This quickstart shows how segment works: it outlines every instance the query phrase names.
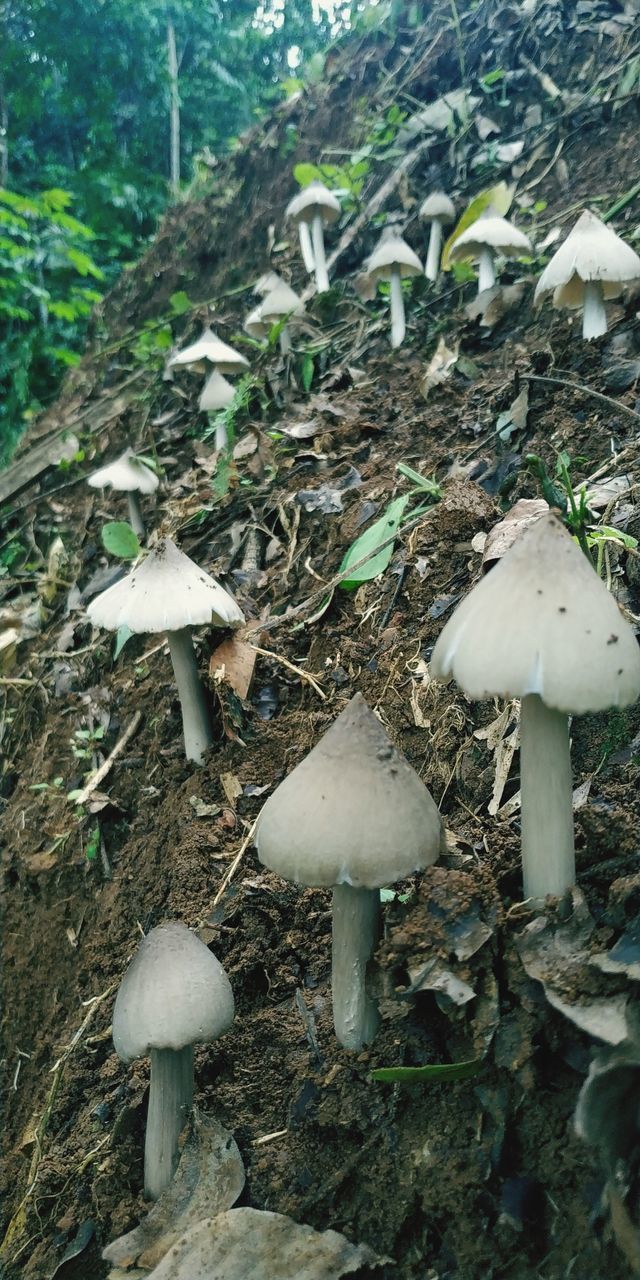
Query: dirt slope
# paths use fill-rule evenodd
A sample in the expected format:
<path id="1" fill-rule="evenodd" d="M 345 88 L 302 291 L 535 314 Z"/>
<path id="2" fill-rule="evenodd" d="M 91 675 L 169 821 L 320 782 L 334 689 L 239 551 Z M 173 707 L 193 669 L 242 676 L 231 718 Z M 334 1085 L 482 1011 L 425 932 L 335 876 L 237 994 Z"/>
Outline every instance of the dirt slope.
<path id="1" fill-rule="evenodd" d="M 380 212 L 346 244 L 359 210 L 348 212 L 331 243 L 345 236 L 330 295 L 308 303 L 308 322 L 287 361 L 274 350 L 249 351 L 254 376 L 236 420 L 237 454 L 224 494 L 216 491 L 212 440 L 197 409 L 198 378 L 162 382 L 149 336 L 178 291 L 194 305 L 171 323 L 179 344 L 196 335 L 205 317 L 236 342 L 256 277 L 271 264 L 301 290 L 307 281 L 282 217 L 298 161 L 342 162 L 363 145 L 371 149 L 360 205 L 364 209 L 393 173 L 381 211 L 402 213 L 408 239 L 424 257 L 426 236 L 415 211 L 429 188 L 442 182 L 462 211 L 476 193 L 502 179 L 516 186 L 513 213 L 539 244 L 589 204 L 629 240 L 640 223 L 639 168 L 636 23 L 616 0 L 515 5 L 483 0 L 477 5 L 436 3 L 417 27 L 415 5 L 406 4 L 395 27 L 353 37 L 328 58 L 325 80 L 250 134 L 239 152 L 213 170 L 210 191 L 170 212 L 146 258 L 122 278 L 96 318 L 93 346 L 56 405 L 29 433 L 20 458 L 64 425 L 78 434 L 85 457 L 65 473 L 54 467 L 14 499 L 4 543 L 21 547 L 1 585 L 4 608 L 34 624 L 11 645 L 3 672 L 3 864 L 4 1266 L 7 1279 L 106 1276 L 99 1249 L 144 1213 L 141 1189 L 148 1064 L 121 1065 L 109 1037 L 113 992 L 141 933 L 168 917 L 198 928 L 230 974 L 238 1009 L 233 1032 L 196 1055 L 197 1103 L 233 1130 L 248 1171 L 242 1202 L 336 1230 L 394 1260 L 374 1273 L 403 1280 L 619 1279 L 630 1273 L 602 1203 L 603 1175 L 593 1153 L 573 1133 L 573 1111 L 597 1041 L 547 1002 L 542 983 L 524 969 L 517 941 L 533 914 L 521 902 L 514 708 L 475 703 L 428 681 L 427 660 L 445 619 L 481 571 L 478 539 L 517 498 L 541 496 L 525 455 L 539 454 L 553 478 L 558 452 L 569 454 L 571 477 L 629 477 L 597 515 L 640 539 L 637 498 L 640 344 L 636 297 L 610 307 L 611 333 L 587 347 L 565 314 L 531 307 L 542 256 L 506 267 L 502 283 L 524 286 L 498 298 L 484 326 L 465 312 L 476 287 L 445 275 L 436 288 L 419 279 L 407 297 L 408 335 L 399 352 L 389 351 L 385 301 L 364 302 L 352 285 L 379 232 Z M 297 891 L 260 867 L 248 837 L 260 804 L 360 689 L 439 802 L 449 835 L 447 856 L 385 907 L 385 929 L 372 975 L 384 1015 L 372 1049 L 354 1057 L 337 1047 L 331 1030 L 329 896 L 323 891 Z M 235 591 L 260 649 L 250 693 L 242 699 L 209 667 L 216 742 L 201 771 L 183 760 L 179 711 L 167 653 L 154 637 L 133 638 L 114 660 L 112 636 L 93 633 L 83 609 L 89 595 L 106 584 L 100 529 L 118 509 L 82 482 L 85 474 L 128 444 L 157 456 L 166 476 L 153 516 L 156 526 Z M 638 911 L 639 709 L 576 721 L 573 727 L 578 875 L 590 914 L 588 953 L 607 952 L 633 923 Z M 396 544 L 387 572 L 353 592 L 327 588 L 350 544 L 412 484 L 395 469 L 400 462 L 438 481 L 443 494 Z M 371 1067 L 455 1062 L 480 1059 L 477 1075 L 455 1082 L 408 1086 L 372 1082 Z M 563 976 L 566 1000 L 589 1006 L 634 990 L 629 978 L 578 965 Z M 447 131 L 412 131 L 410 116 L 460 85 L 462 75 L 477 103 Z M 630 616 L 640 615 L 640 561 L 613 541 L 605 543 L 604 567 Z M 119 741 L 139 712 L 139 723 L 80 817 L 66 798 Z M 452 358 L 426 396 L 423 378 L 441 339 Z M 202 632 L 198 656 L 204 672 L 221 636 Z M 89 1239 L 77 1257 L 55 1269 L 81 1227 Z M 572 910 L 565 904 L 549 907 L 549 928 L 565 926 Z M 423 975 L 435 959 L 445 986 L 435 993 Z M 484 115 L 502 130 L 481 142 L 477 122 Z M 64 558 L 45 571 L 55 536 L 62 538 Z M 452 999 L 452 976 L 472 992 L 466 1004 Z M 488 810 L 504 759 L 497 819 Z M 407 117 L 383 137 L 395 105 Z M 632 1180 L 625 1205 L 634 1216 L 638 1189 Z M 516 158 L 495 148 L 523 141 Z"/>

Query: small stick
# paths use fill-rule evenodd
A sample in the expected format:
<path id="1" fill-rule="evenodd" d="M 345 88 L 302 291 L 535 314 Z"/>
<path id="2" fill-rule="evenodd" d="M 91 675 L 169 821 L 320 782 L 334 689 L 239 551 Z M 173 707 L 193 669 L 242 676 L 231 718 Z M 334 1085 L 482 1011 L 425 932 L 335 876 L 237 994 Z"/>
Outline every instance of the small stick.
<path id="1" fill-rule="evenodd" d="M 564 379 L 526 373 L 521 376 L 526 380 L 557 385 L 578 391 L 602 402 L 609 408 L 613 407 L 625 413 L 640 423 L 640 413 L 621 402 L 595 390 L 588 386 Z"/>
<path id="2" fill-rule="evenodd" d="M 257 824 L 258 819 L 256 818 L 250 828 L 242 842 L 238 851 L 213 900 L 212 906 L 215 907 L 221 899 L 229 884 L 233 878 L 245 852 L 252 840 Z"/>
<path id="3" fill-rule="evenodd" d="M 20 678 L 10 678 L 2 677 L 0 680 L 0 685 L 17 686 L 31 686 L 37 683 L 36 679 Z"/>
<path id="4" fill-rule="evenodd" d="M 124 747 L 136 731 L 140 723 L 142 716 L 141 712 L 137 711 L 114 748 L 104 762 L 91 776 L 89 780 L 75 798 L 74 802 L 77 806 L 84 804 L 88 798 L 110 771 L 115 761 L 122 751 Z"/>
<path id="5" fill-rule="evenodd" d="M 262 648 L 255 645 L 251 645 L 255 652 L 262 656 L 270 658 L 274 660 L 296 674 L 302 679 L 310 684 L 322 700 L 326 700 L 326 695 L 314 678 L 308 673 L 293 664 L 286 658 L 271 651 Z"/>

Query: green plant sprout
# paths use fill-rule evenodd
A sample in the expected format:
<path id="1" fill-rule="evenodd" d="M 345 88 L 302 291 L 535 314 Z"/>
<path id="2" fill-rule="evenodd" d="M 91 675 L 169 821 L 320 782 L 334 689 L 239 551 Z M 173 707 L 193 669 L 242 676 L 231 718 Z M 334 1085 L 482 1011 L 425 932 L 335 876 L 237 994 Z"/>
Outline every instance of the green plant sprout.
<path id="1" fill-rule="evenodd" d="M 60 790 L 64 783 L 64 780 L 62 776 L 57 776 L 50 782 L 43 782 L 29 785 L 28 789 L 35 792 L 42 792 L 49 791 L 54 792 Z"/>
<path id="2" fill-rule="evenodd" d="M 531 454 L 526 457 L 527 467 L 539 484 L 542 495 L 551 507 L 559 511 L 565 524 L 587 557 L 593 563 L 599 576 L 604 577 L 605 558 L 607 545 L 612 544 L 627 550 L 636 551 L 639 542 L 635 537 L 608 525 L 598 524 L 594 514 L 589 507 L 586 483 L 582 482 L 578 489 L 574 488 L 571 478 L 571 468 L 579 459 L 572 459 L 568 453 L 561 451 L 557 456 L 554 480 L 550 477 L 542 460 L 536 455 Z"/>
<path id="3" fill-rule="evenodd" d="M 94 745 L 102 741 L 104 737 L 105 731 L 104 726 L 98 726 L 93 729 L 78 729 L 74 731 L 73 738 L 70 740 L 73 754 L 77 759 L 91 759 L 93 755 L 93 749 Z"/>

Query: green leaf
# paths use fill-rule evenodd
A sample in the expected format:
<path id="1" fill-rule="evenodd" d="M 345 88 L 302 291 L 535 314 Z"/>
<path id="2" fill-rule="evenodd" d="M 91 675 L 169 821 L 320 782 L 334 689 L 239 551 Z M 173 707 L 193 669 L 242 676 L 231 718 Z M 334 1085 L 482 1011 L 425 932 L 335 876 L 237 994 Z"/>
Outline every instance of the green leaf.
<path id="1" fill-rule="evenodd" d="M 374 1069 L 371 1073 L 371 1079 L 387 1083 L 414 1083 L 462 1080 L 477 1075 L 483 1064 L 481 1058 L 457 1063 L 428 1065 L 421 1067 L 402 1067 Z"/>
<path id="2" fill-rule="evenodd" d="M 82 276 L 90 275 L 99 280 L 104 280 L 104 274 L 98 266 L 93 261 L 89 255 L 75 248 L 69 247 L 66 250 L 66 256 L 68 260 Z"/>
<path id="3" fill-rule="evenodd" d="M 396 471 L 403 476 L 411 481 L 418 490 L 427 494 L 437 500 L 441 498 L 442 494 L 442 490 L 435 480 L 430 479 L 426 477 L 412 468 L 408 464 L 400 463 L 396 465 Z"/>
<path id="4" fill-rule="evenodd" d="M 110 554 L 122 559 L 133 559 L 139 555 L 141 549 L 139 541 L 135 533 L 129 524 L 125 522 L 110 522 L 103 526 L 101 533 L 102 541 L 106 551 Z"/>
<path id="5" fill-rule="evenodd" d="M 345 590 L 354 590 L 363 582 L 371 580 L 384 572 L 390 562 L 394 548 L 393 541 L 379 552 L 377 548 L 396 532 L 401 523 L 410 495 L 404 495 L 392 501 L 383 515 L 377 520 L 354 542 L 345 555 L 340 567 L 340 572 L 344 572 L 351 565 L 357 563 L 366 556 L 370 557 L 353 575 L 340 583 L 340 587 Z"/>
<path id="6" fill-rule="evenodd" d="M 312 383 L 314 372 L 314 360 L 312 354 L 308 352 L 304 355 L 302 366 L 301 377 L 303 388 L 305 393 L 309 392 Z"/>
<path id="7" fill-rule="evenodd" d="M 192 304 L 186 292 L 184 291 L 177 291 L 169 297 L 169 302 L 173 315 L 180 316 L 189 310 Z"/>
<path id="8" fill-rule="evenodd" d="M 478 219 L 487 208 L 491 205 L 498 215 L 505 216 L 511 205 L 515 188 L 502 181 L 494 186 L 478 194 L 470 203 L 465 210 L 452 233 L 447 240 L 443 250 L 441 262 L 442 270 L 446 271 L 450 269 L 450 252 L 456 240 L 470 225 Z"/>
<path id="9" fill-rule="evenodd" d="M 124 647 L 134 633 L 128 626 L 124 625 L 119 627 L 116 633 L 116 639 L 114 647 L 113 659 L 114 661 L 118 658 Z"/>
<path id="10" fill-rule="evenodd" d="M 318 180 L 322 180 L 322 172 L 317 166 L 309 163 L 298 163 L 293 170 L 293 175 L 295 179 L 301 187 L 306 187 L 313 181 Z"/>

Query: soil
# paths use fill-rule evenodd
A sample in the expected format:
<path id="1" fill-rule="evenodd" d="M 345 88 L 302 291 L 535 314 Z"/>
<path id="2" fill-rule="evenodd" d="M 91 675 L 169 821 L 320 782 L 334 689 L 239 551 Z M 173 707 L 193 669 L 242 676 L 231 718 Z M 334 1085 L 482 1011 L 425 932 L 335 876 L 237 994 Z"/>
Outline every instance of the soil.
<path id="1" fill-rule="evenodd" d="M 225 495 L 212 489 L 212 442 L 197 411 L 198 379 L 161 383 L 156 366 L 134 363 L 130 335 L 158 317 L 178 289 L 202 304 L 173 326 L 179 343 L 193 336 L 216 298 L 213 320 L 233 341 L 248 307 L 248 284 L 268 266 L 268 226 L 281 223 L 295 162 L 358 146 L 396 98 L 410 112 L 460 83 L 460 48 L 471 83 L 499 64 L 513 73 L 506 106 L 491 97 L 480 108 L 499 118 L 504 139 L 526 137 L 518 187 L 545 201 L 535 232 L 569 226 L 584 203 L 607 210 L 633 186 L 640 163 L 637 98 L 620 104 L 610 93 L 635 50 L 622 5 L 606 0 L 576 6 L 557 0 L 525 19 L 501 3 L 462 4 L 460 47 L 445 4 L 417 28 L 402 6 L 396 31 L 355 36 L 328 62 L 326 82 L 251 131 L 236 155 L 219 163 L 210 189 L 171 211 L 143 262 L 124 275 L 96 317 L 92 347 L 55 408 L 31 429 L 22 451 L 57 425 L 81 420 L 85 459 L 67 474 L 51 471 L 7 512 L 7 533 L 25 549 L 2 586 L 4 606 L 42 601 L 39 629 L 13 646 L 4 684 L 2 815 L 5 1118 L 2 1196 L 6 1280 L 93 1280 L 108 1274 L 99 1250 L 143 1216 L 142 1163 L 149 1062 L 122 1065 L 112 1049 L 110 1022 L 116 986 L 142 934 L 166 918 L 194 927 L 226 967 L 237 1003 L 233 1030 L 196 1054 L 196 1102 L 232 1130 L 247 1167 L 242 1202 L 368 1243 L 386 1260 L 374 1273 L 384 1280 L 597 1280 L 622 1280 L 630 1270 L 602 1199 L 606 1173 L 573 1128 L 575 1104 L 597 1041 L 548 1004 L 543 983 L 527 975 L 516 943 L 535 911 L 521 903 L 517 750 L 506 775 L 497 819 L 489 813 L 498 763 L 488 735 L 503 704 L 472 704 L 454 687 L 429 682 L 427 660 L 447 616 L 483 570 L 474 543 L 518 498 L 541 496 L 525 455 L 539 454 L 553 478 L 558 452 L 570 454 L 572 478 L 631 475 L 629 490 L 609 505 L 605 521 L 640 539 L 636 484 L 640 403 L 630 367 L 640 356 L 637 296 L 614 304 L 609 335 L 586 346 L 566 315 L 530 302 L 540 263 L 507 265 L 503 282 L 527 281 L 520 301 L 487 331 L 464 314 L 475 287 L 446 278 L 434 290 L 419 280 L 408 298 L 407 343 L 390 353 L 385 302 L 366 306 L 349 287 L 378 230 L 366 230 L 339 260 L 333 293 L 310 304 L 314 366 L 307 393 L 300 342 L 290 363 L 271 350 L 251 357 L 256 383 L 236 425 L 240 446 Z M 359 689 L 430 789 L 447 825 L 447 851 L 435 867 L 401 886 L 384 908 L 384 932 L 369 977 L 383 1016 L 380 1034 L 367 1050 L 354 1055 L 336 1045 L 330 1016 L 330 894 L 288 885 L 261 866 L 248 836 L 262 803 Z M 99 530 L 121 507 L 82 484 L 85 474 L 128 444 L 158 455 L 167 478 L 149 520 L 234 591 L 262 651 L 245 699 L 215 674 L 220 633 L 199 633 L 199 662 L 208 679 L 216 741 L 200 770 L 184 761 L 179 708 L 167 652 L 159 637 L 133 637 L 115 659 L 112 635 L 94 633 L 83 611 L 88 596 L 108 584 Z M 593 921 L 592 952 L 608 950 L 638 915 L 639 707 L 573 722 L 574 785 L 591 784 L 575 816 L 579 884 Z M 352 542 L 407 484 L 395 470 L 400 461 L 438 481 L 443 495 L 396 547 L 384 575 L 352 592 L 326 589 Z M 402 206 L 412 244 L 422 244 L 415 205 L 437 177 L 457 193 L 459 208 L 511 168 L 471 169 L 477 135 L 439 136 L 387 207 Z M 472 1061 L 479 1070 L 466 1079 L 408 1084 L 373 1081 L 372 1068 Z M 610 542 L 605 566 L 630 617 L 640 616 L 640 559 Z M 137 713 L 140 723 L 80 817 L 66 798 L 112 750 Z M 632 980 L 583 969 L 563 990 L 574 1004 L 636 988 Z M 440 338 L 466 358 L 424 397 L 420 384 Z M 526 424 L 502 439 L 495 425 L 525 386 L 530 396 Z M 432 963 L 472 991 L 466 1004 L 426 985 Z M 293 238 L 270 262 L 299 288 L 305 286 Z M 627 239 L 640 219 L 637 193 L 614 219 Z M 242 567 L 248 532 L 257 528 L 262 556 L 258 569 Z M 46 564 L 54 535 L 62 538 L 66 560 L 47 579 Z M 373 163 L 365 203 L 398 159 Z M 532 62 L 568 94 L 556 102 L 530 70 Z M 87 1246 L 60 1266 L 66 1248 L 89 1221 Z M 321 491 L 334 510 L 307 509 L 309 491 Z M 540 105 L 542 122 L 523 134 L 525 112 Z M 285 429 L 313 421 L 315 434 L 295 439 Z M 497 737 L 506 740 L 516 724 L 512 706 Z M 549 903 L 550 923 L 565 919 L 567 905 Z M 638 1183 L 628 1189 L 628 1213 L 637 1213 Z M 585 103 L 594 81 L 605 89 Z"/>

